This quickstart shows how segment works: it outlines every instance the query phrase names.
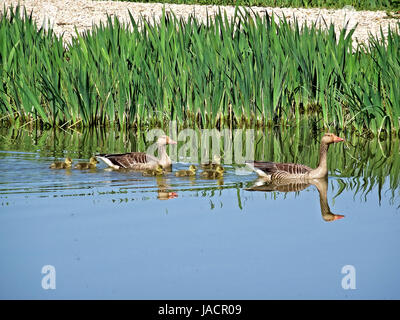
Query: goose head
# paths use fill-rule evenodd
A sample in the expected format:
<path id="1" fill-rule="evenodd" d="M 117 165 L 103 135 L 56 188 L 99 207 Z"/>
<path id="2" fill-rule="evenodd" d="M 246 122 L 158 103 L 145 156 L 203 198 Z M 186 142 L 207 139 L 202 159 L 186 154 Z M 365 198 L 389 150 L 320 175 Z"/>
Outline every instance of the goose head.
<path id="1" fill-rule="evenodd" d="M 344 139 L 337 136 L 332 133 L 325 133 L 323 137 L 322 138 L 321 142 L 326 144 L 328 145 L 330 144 L 344 141 Z"/>
<path id="2" fill-rule="evenodd" d="M 158 138 L 157 143 L 160 146 L 170 144 L 177 144 L 177 142 L 173 140 L 169 137 L 165 135 L 163 135 Z"/>
<path id="3" fill-rule="evenodd" d="M 67 157 L 64 162 L 66 163 L 64 164 L 71 165 L 72 163 L 72 159 L 69 157 Z"/>
<path id="4" fill-rule="evenodd" d="M 196 172 L 197 169 L 195 165 L 191 165 L 190 164 L 189 171 Z"/>

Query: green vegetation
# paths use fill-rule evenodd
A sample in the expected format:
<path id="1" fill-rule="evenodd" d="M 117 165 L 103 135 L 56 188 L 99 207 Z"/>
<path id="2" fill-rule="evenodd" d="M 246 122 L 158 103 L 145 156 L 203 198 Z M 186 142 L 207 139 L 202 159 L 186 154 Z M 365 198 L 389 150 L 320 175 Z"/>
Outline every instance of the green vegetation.
<path id="1" fill-rule="evenodd" d="M 312 8 L 316 7 L 325 8 L 342 8 L 347 5 L 353 6 L 355 9 L 362 10 L 396 10 L 400 9 L 400 0 L 142 0 L 138 1 L 132 0 L 123 0 L 121 1 L 134 2 L 154 2 L 163 3 L 186 4 L 220 5 L 256 6 L 273 7 L 295 7 Z"/>
<path id="2" fill-rule="evenodd" d="M 51 126 L 72 127 L 108 126 L 141 127 L 159 125 L 175 119 L 182 125 L 198 125 L 202 127 L 297 125 L 305 118 L 312 127 L 354 130 L 376 134 L 383 130 L 399 132 L 400 104 L 400 87 L 397 80 L 400 73 L 400 35 L 392 30 L 384 40 L 371 37 L 369 46 L 361 45 L 354 46 L 351 37 L 353 30 L 344 30 L 337 36 L 332 24 L 325 31 L 312 27 L 291 26 L 285 19 L 278 24 L 269 15 L 252 19 L 248 13 L 238 9 L 232 20 L 221 14 L 203 24 L 193 17 L 186 21 L 177 19 L 174 15 L 164 15 L 159 23 L 143 20 L 135 22 L 131 16 L 131 28 L 124 26 L 116 19 L 109 18 L 106 25 L 95 26 L 83 35 L 77 35 L 68 46 L 51 31 L 38 30 L 31 17 L 20 18 L 19 8 L 14 12 L 10 11 L 0 19 L 0 117 L 4 123 L 16 126 L 29 123 Z"/>

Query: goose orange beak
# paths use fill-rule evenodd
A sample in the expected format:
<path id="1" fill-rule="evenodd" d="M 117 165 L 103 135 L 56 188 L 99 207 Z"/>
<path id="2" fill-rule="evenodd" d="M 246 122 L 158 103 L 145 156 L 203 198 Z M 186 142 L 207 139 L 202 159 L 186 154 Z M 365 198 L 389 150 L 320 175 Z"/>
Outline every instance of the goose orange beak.
<path id="1" fill-rule="evenodd" d="M 334 136 L 334 138 L 333 142 L 335 143 L 339 142 L 344 141 L 344 139 L 337 136 Z"/>
<path id="2" fill-rule="evenodd" d="M 171 144 L 175 145 L 178 143 L 170 138 L 168 138 L 167 143 L 167 144 Z"/>
<path id="3" fill-rule="evenodd" d="M 338 215 L 335 215 L 333 220 L 336 221 L 334 220 L 339 220 L 345 217 L 346 216 L 342 215 L 336 214 Z"/>

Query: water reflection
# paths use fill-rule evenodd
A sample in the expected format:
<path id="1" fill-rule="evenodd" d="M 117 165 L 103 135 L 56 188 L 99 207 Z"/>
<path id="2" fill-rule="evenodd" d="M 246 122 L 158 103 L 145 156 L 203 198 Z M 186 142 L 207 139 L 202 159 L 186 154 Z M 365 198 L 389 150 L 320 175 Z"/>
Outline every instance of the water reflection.
<path id="1" fill-rule="evenodd" d="M 157 194 L 158 192 L 157 199 L 162 200 L 166 200 L 173 199 L 178 197 L 178 193 L 171 191 L 171 187 L 166 178 L 162 176 L 158 176 L 154 179 L 156 179 L 156 181 L 158 189 Z"/>
<path id="2" fill-rule="evenodd" d="M 248 191 L 276 192 L 299 192 L 313 185 L 317 188 L 319 194 L 320 206 L 321 213 L 323 220 L 328 222 L 338 220 L 344 218 L 344 215 L 336 214 L 332 213 L 329 206 L 327 198 L 328 182 L 327 178 L 320 179 L 316 179 L 310 180 L 306 182 L 288 181 L 279 182 L 275 181 L 270 182 L 266 182 L 262 179 L 258 179 L 252 186 L 245 189 Z"/>

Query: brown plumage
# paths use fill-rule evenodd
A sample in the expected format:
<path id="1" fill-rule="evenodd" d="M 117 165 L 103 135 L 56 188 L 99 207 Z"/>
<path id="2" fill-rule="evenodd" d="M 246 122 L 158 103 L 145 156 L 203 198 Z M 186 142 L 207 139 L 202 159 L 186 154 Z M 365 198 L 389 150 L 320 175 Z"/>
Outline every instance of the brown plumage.
<path id="1" fill-rule="evenodd" d="M 277 180 L 278 181 L 294 179 L 310 179 L 326 177 L 328 172 L 327 163 L 327 152 L 330 144 L 345 140 L 331 133 L 326 133 L 321 140 L 319 165 L 315 170 L 303 164 L 287 163 L 263 162 L 257 161 L 245 163 L 260 175 L 259 176 L 271 181 Z"/>
<path id="2" fill-rule="evenodd" d="M 111 167 L 115 169 L 123 168 L 137 170 L 156 169 L 159 164 L 164 168 L 169 168 L 172 164 L 171 160 L 166 152 L 166 144 L 176 144 L 176 142 L 165 135 L 159 137 L 157 141 L 158 151 L 160 159 L 148 154 L 141 152 L 135 152 L 119 154 L 100 154 L 96 156 Z"/>

